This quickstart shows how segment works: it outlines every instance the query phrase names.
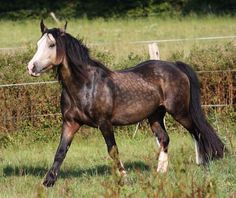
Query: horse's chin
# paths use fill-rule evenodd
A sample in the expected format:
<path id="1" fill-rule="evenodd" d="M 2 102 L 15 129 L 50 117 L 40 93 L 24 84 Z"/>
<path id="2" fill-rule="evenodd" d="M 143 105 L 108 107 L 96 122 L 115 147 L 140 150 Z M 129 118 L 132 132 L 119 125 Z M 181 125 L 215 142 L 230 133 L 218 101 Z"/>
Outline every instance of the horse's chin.
<path id="1" fill-rule="evenodd" d="M 40 73 L 31 73 L 30 75 L 33 77 L 38 77 L 42 74 Z"/>
<path id="2" fill-rule="evenodd" d="M 29 72 L 29 76 L 30 75 L 33 77 L 38 77 L 42 74 L 31 70 L 27 71 Z"/>

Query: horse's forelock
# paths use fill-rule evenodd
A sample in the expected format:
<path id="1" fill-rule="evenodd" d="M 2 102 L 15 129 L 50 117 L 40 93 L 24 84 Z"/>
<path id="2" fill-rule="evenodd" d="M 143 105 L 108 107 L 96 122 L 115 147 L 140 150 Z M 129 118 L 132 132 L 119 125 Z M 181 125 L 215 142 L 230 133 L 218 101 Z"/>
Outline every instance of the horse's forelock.
<path id="1" fill-rule="evenodd" d="M 58 28 L 54 28 L 52 29 L 48 29 L 47 32 L 48 34 L 52 34 L 56 42 L 57 50 L 57 60 L 61 60 L 61 58 L 66 58 L 66 60 L 70 69 L 72 70 L 74 75 L 82 76 L 86 76 L 86 72 L 83 68 L 91 64 L 97 67 L 104 69 L 104 71 L 109 72 L 110 70 L 104 66 L 104 65 L 97 61 L 91 59 L 89 54 L 89 50 L 86 45 L 83 44 L 82 40 L 74 38 L 74 37 L 69 34 L 65 32 L 63 32 L 59 29 Z"/>
<path id="2" fill-rule="evenodd" d="M 57 60 L 61 60 L 63 58 L 61 57 L 65 55 L 65 40 L 64 42 L 65 37 L 64 39 L 65 34 L 62 34 L 60 30 L 61 29 L 55 28 L 51 29 L 49 29 L 45 32 L 48 34 L 51 34 L 55 40 L 56 42 L 57 56 Z"/>

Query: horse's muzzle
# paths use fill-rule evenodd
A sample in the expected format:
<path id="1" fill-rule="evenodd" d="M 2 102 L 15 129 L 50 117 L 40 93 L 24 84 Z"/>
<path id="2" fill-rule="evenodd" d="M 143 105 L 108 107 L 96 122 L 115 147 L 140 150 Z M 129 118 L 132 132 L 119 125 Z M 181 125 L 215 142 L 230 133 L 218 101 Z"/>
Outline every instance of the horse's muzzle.
<path id="1" fill-rule="evenodd" d="M 35 77 L 40 76 L 40 75 L 42 69 L 37 62 L 32 62 L 34 63 L 29 63 L 27 67 L 28 71 L 30 75 Z"/>

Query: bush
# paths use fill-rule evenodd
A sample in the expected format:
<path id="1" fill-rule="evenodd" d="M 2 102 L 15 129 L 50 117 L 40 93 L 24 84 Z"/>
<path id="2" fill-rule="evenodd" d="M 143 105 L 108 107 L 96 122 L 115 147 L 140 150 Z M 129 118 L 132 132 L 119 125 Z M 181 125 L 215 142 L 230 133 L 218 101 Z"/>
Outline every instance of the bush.
<path id="1" fill-rule="evenodd" d="M 235 87 L 236 71 L 231 72 L 232 69 L 236 69 L 236 47 L 233 43 L 229 43 L 221 47 L 218 45 L 203 49 L 195 47 L 191 50 L 188 57 L 184 58 L 183 52 L 177 52 L 173 54 L 170 58 L 172 60 L 183 60 L 187 63 L 191 65 L 196 71 L 199 71 L 198 75 L 201 83 L 202 103 L 206 105 L 209 104 L 225 104 L 236 105 L 236 92 Z M 220 72 L 221 69 L 225 72 Z M 205 70 L 207 72 L 201 72 Z"/>

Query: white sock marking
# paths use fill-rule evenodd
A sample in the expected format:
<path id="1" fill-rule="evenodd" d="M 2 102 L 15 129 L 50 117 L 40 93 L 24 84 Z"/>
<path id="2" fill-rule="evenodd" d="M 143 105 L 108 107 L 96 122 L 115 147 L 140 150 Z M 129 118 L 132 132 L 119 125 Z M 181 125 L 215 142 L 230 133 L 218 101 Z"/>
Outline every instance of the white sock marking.
<path id="1" fill-rule="evenodd" d="M 203 163 L 202 157 L 200 155 L 199 151 L 199 147 L 197 142 L 195 139 L 195 148 L 196 160 L 196 164 L 198 164 L 198 165 Z"/>
<path id="2" fill-rule="evenodd" d="M 163 173 L 167 172 L 168 164 L 168 154 L 162 150 L 160 153 L 158 161 L 158 165 L 157 172 L 159 172 Z"/>
<path id="3" fill-rule="evenodd" d="M 158 138 L 156 136 L 156 142 L 158 146 L 159 148 L 160 146 L 160 144 Z"/>

